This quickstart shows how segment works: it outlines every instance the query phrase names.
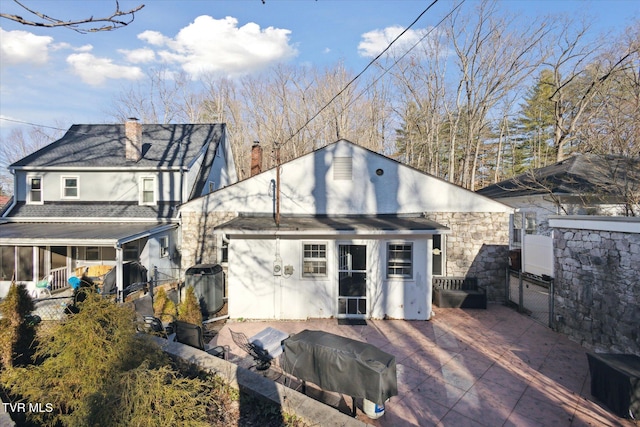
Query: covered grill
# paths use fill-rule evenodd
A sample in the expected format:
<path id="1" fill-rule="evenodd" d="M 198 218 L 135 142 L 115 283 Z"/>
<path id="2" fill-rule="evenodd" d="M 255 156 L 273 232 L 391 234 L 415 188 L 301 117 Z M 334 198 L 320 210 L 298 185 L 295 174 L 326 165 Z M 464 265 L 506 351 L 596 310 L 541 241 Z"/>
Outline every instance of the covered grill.
<path id="1" fill-rule="evenodd" d="M 283 341 L 284 347 L 284 353 L 282 357 L 282 368 L 289 374 L 301 380 L 312 382 L 324 390 L 337 392 L 354 397 L 367 399 L 377 404 L 381 405 L 392 396 L 397 395 L 397 388 L 396 365 L 395 357 L 369 344 L 321 331 L 305 330 Z"/>

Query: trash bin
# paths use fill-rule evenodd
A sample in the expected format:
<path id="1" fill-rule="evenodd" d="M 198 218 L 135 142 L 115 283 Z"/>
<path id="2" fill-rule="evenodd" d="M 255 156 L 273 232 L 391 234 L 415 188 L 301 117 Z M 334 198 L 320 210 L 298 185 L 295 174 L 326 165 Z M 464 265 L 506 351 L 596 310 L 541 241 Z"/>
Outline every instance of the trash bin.
<path id="1" fill-rule="evenodd" d="M 198 264 L 187 269 L 185 275 L 185 286 L 192 286 L 199 301 L 203 314 L 208 315 L 218 312 L 224 306 L 224 273 L 222 267 L 218 264 Z"/>

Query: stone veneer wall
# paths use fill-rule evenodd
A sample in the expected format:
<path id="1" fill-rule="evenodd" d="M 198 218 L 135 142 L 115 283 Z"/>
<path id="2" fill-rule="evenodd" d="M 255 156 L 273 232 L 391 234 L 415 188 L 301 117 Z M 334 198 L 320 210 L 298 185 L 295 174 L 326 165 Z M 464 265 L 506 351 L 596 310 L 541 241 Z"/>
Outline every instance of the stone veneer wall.
<path id="1" fill-rule="evenodd" d="M 559 228 L 554 231 L 555 271 L 555 309 L 556 327 L 558 331 L 567 335 L 586 347 L 603 352 L 640 354 L 640 234 L 594 230 Z"/>
<path id="2" fill-rule="evenodd" d="M 218 263 L 218 240 L 213 233 L 214 227 L 229 221 L 238 215 L 232 212 L 216 212 L 203 214 L 199 212 L 182 212 L 182 232 L 181 265 L 183 270 L 188 268 L 193 265 L 203 263 Z"/>
<path id="3" fill-rule="evenodd" d="M 505 288 L 505 272 L 508 265 L 509 213 L 476 213 L 454 212 L 443 212 L 439 213 L 425 213 L 427 218 L 447 226 L 451 229 L 451 233 L 446 236 L 446 276 L 477 276 L 480 285 L 486 287 L 489 301 L 502 302 L 506 301 Z"/>

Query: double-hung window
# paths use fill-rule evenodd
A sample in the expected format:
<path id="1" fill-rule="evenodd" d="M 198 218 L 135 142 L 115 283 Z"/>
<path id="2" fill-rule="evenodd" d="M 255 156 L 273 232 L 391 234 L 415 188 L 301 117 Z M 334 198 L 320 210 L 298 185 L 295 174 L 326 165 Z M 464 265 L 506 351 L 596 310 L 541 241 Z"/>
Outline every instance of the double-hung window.
<path id="1" fill-rule="evenodd" d="M 43 203 L 43 181 L 41 176 L 28 176 L 29 192 L 29 198 L 28 203 L 39 204 Z"/>
<path id="2" fill-rule="evenodd" d="M 316 276 L 325 276 L 327 273 L 327 243 L 303 243 L 303 276 L 311 277 Z"/>
<path id="3" fill-rule="evenodd" d="M 62 191 L 62 198 L 67 199 L 77 199 L 79 196 L 79 181 L 78 177 L 63 176 L 61 177 Z"/>
<path id="4" fill-rule="evenodd" d="M 156 186 L 154 177 L 142 177 L 140 183 L 140 204 L 145 205 L 156 205 Z"/>
<path id="5" fill-rule="evenodd" d="M 387 248 L 387 277 L 394 278 L 411 279 L 413 276 L 413 245 L 410 243 L 388 243 Z"/>

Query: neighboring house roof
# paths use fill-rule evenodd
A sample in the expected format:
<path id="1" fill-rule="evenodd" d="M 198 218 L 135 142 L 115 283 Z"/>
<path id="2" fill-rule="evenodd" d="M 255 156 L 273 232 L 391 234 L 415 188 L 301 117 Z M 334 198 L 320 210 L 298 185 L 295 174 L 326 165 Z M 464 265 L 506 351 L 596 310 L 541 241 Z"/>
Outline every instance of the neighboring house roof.
<path id="1" fill-rule="evenodd" d="M 18 202 L 7 217 L 23 220 L 38 218 L 103 218 L 132 219 L 144 219 L 149 220 L 175 217 L 175 209 L 178 203 L 166 203 L 160 202 L 156 205 L 140 205 L 136 202 L 63 202 L 48 202 L 42 205 L 36 204 L 27 204 L 24 202 Z"/>
<path id="2" fill-rule="evenodd" d="M 216 226 L 216 230 L 221 230 L 228 234 L 275 234 L 282 235 L 289 234 L 296 235 L 313 233 L 332 234 L 348 233 L 353 234 L 384 234 L 388 233 L 401 234 L 443 234 L 449 231 L 448 227 L 420 216 L 378 215 L 358 215 L 336 216 L 318 215 L 296 216 L 287 215 L 281 216 L 279 226 L 276 226 L 274 218 L 270 216 L 240 216 L 220 225 Z"/>
<path id="3" fill-rule="evenodd" d="M 2 224 L 0 239 L 0 245 L 41 245 L 44 241 L 51 245 L 112 245 L 117 242 L 124 243 L 135 240 L 160 231 L 177 227 L 177 224 L 167 224 L 159 222 L 121 223 L 80 223 L 76 222 L 58 223 L 27 223 L 8 223 Z"/>
<path id="4" fill-rule="evenodd" d="M 507 180 L 480 189 L 476 193 L 495 199 L 548 194 L 565 195 L 591 195 L 614 196 L 619 195 L 622 187 L 640 189 L 640 159 L 615 156 L 604 156 L 585 154 L 579 154 L 552 165 L 532 170 Z"/>
<path id="5" fill-rule="evenodd" d="M 143 124 L 142 129 L 143 157 L 137 162 L 125 159 L 125 124 L 85 124 L 83 125 L 73 125 L 62 138 L 25 157 L 9 166 L 10 169 L 19 168 L 109 168 L 117 168 L 121 167 L 146 169 L 153 168 L 172 168 L 189 167 L 208 143 L 218 144 L 224 136 L 225 124 Z M 214 146 L 208 148 L 215 152 Z"/>

